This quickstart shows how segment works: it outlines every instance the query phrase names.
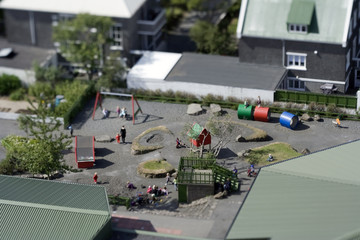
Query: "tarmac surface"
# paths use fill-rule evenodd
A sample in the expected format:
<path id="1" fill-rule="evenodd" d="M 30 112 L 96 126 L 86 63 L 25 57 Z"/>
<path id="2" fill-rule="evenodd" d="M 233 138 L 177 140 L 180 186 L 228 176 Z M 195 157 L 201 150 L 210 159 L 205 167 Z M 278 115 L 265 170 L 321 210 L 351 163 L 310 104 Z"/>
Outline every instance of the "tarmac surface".
<path id="1" fill-rule="evenodd" d="M 250 133 L 248 129 L 240 128 L 233 132 L 232 141 L 221 151 L 216 163 L 231 170 L 235 166 L 243 172 L 239 176 L 241 183 L 240 192 L 234 193 L 224 199 L 217 200 L 210 196 L 196 201 L 190 204 L 178 204 L 177 193 L 172 185 L 168 185 L 169 195 L 156 205 L 150 205 L 142 207 L 134 207 L 127 211 L 124 207 L 111 206 L 112 220 L 114 233 L 112 239 L 224 239 L 245 198 L 253 179 L 246 176 L 245 172 L 248 164 L 236 154 L 240 151 L 266 145 L 275 142 L 286 142 L 292 145 L 298 152 L 306 148 L 311 152 L 317 151 L 358 139 L 360 131 L 360 122 L 348 121 L 342 121 L 342 128 L 335 127 L 330 119 L 301 123 L 295 131 L 284 127 L 279 124 L 279 114 L 272 114 L 271 121 L 267 123 L 237 119 L 237 111 L 225 109 L 231 120 L 241 122 L 265 130 L 271 138 L 267 141 L 261 142 L 236 142 L 235 137 L 241 134 L 245 136 Z M 100 184 L 106 187 L 108 194 L 133 197 L 146 191 L 147 186 L 156 184 L 161 187 L 165 185 L 165 178 L 145 178 L 137 174 L 137 165 L 144 161 L 156 158 L 164 158 L 177 169 L 180 156 L 185 156 L 189 153 L 187 149 L 175 149 L 175 137 L 183 139 L 184 125 L 196 122 L 204 126 L 206 121 L 213 115 L 206 106 L 204 113 L 197 116 L 186 115 L 187 105 L 139 101 L 143 114 L 139 113 L 133 126 L 131 120 L 120 119 L 116 117 L 115 110 L 117 106 L 124 107 L 131 113 L 131 101 L 125 99 L 105 98 L 101 106 L 110 110 L 110 117 L 103 120 L 100 108 L 96 110 L 94 120 L 92 118 L 94 99 L 78 114 L 72 125 L 75 135 L 90 136 L 110 135 L 113 139 L 123 124 L 127 130 L 126 144 L 119 144 L 115 141 L 102 143 L 96 141 L 96 165 L 90 169 L 85 169 L 80 172 L 71 172 L 56 180 L 86 184 L 93 184 L 92 179 L 94 172 L 98 172 Z M 168 141 L 169 137 L 160 134 L 155 139 L 165 147 L 156 151 L 140 155 L 131 155 L 131 144 L 133 139 L 145 130 L 157 126 L 165 126 L 174 134 L 170 136 L 174 141 Z M 19 130 L 17 124 L 14 120 L 13 109 L 6 113 L 0 112 L 0 139 L 10 134 L 25 135 L 23 131 Z M 74 157 L 74 149 L 65 154 L 65 160 L 68 165 L 77 168 Z M 134 183 L 137 189 L 130 192 L 125 186 L 127 181 Z M 0 146 L 0 159 L 4 158 L 5 150 Z M 7 105 L 11 110 L 11 105 Z"/>

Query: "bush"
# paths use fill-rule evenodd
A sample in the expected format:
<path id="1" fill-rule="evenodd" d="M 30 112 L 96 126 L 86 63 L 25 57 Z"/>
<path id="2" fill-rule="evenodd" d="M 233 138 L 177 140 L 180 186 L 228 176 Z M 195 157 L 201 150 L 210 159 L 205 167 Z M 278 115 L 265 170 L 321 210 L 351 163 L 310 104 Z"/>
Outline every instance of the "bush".
<path id="1" fill-rule="evenodd" d="M 10 94 L 10 100 L 16 101 L 23 100 L 24 100 L 27 93 L 27 89 L 23 88 L 20 88 L 14 91 Z"/>
<path id="2" fill-rule="evenodd" d="M 21 87 L 21 82 L 19 78 L 17 76 L 13 75 L 4 74 L 0 76 L 0 95 L 7 95 L 13 91 Z"/>
<path id="3" fill-rule="evenodd" d="M 29 95 L 35 97 L 39 98 L 37 97 L 45 96 L 50 99 L 56 98 L 55 97 L 55 91 L 52 87 L 50 83 L 39 82 L 35 82 L 37 83 L 31 85 L 29 88 Z"/>
<path id="4" fill-rule="evenodd" d="M 11 161 L 9 157 L 8 157 L 4 159 L 0 162 L 0 174 L 8 175 L 12 175 L 15 168 L 14 164 Z"/>

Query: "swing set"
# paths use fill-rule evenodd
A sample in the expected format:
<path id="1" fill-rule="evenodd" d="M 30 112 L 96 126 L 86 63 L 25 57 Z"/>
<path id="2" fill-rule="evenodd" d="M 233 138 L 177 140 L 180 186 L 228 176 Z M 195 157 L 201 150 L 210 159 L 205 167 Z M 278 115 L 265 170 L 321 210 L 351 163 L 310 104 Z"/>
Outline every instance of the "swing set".
<path id="1" fill-rule="evenodd" d="M 141 108 L 135 96 L 131 94 L 127 94 L 108 92 L 97 92 L 92 118 L 94 120 L 95 113 L 98 103 L 102 109 L 102 103 L 101 105 L 102 100 L 101 95 L 110 95 L 122 97 L 131 97 L 132 105 L 132 116 L 133 126 L 135 123 L 135 118 L 139 112 L 143 113 Z M 135 102 L 138 108 L 135 112 Z"/>

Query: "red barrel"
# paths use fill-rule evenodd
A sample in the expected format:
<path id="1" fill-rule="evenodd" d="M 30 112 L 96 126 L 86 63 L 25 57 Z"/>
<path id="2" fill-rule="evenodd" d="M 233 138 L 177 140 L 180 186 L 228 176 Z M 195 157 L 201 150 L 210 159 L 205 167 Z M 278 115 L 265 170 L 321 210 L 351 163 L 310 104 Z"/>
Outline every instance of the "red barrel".
<path id="1" fill-rule="evenodd" d="M 256 106 L 254 112 L 254 120 L 259 121 L 268 122 L 270 119 L 271 115 L 270 108 L 266 107 L 260 107 Z"/>

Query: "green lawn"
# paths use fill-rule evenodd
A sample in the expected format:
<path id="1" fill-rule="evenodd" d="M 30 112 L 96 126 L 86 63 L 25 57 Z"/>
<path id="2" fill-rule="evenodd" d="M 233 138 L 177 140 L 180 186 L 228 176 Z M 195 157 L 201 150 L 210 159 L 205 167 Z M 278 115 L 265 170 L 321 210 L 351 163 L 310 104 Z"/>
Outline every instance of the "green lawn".
<path id="1" fill-rule="evenodd" d="M 257 166 L 262 166 L 288 159 L 296 157 L 301 155 L 303 154 L 299 153 L 295 150 L 289 144 L 285 143 L 278 142 L 276 143 L 271 144 L 261 147 L 252 149 L 246 159 L 249 163 L 259 165 Z M 274 157 L 274 161 L 270 162 L 267 161 L 268 156 L 270 153 Z"/>

